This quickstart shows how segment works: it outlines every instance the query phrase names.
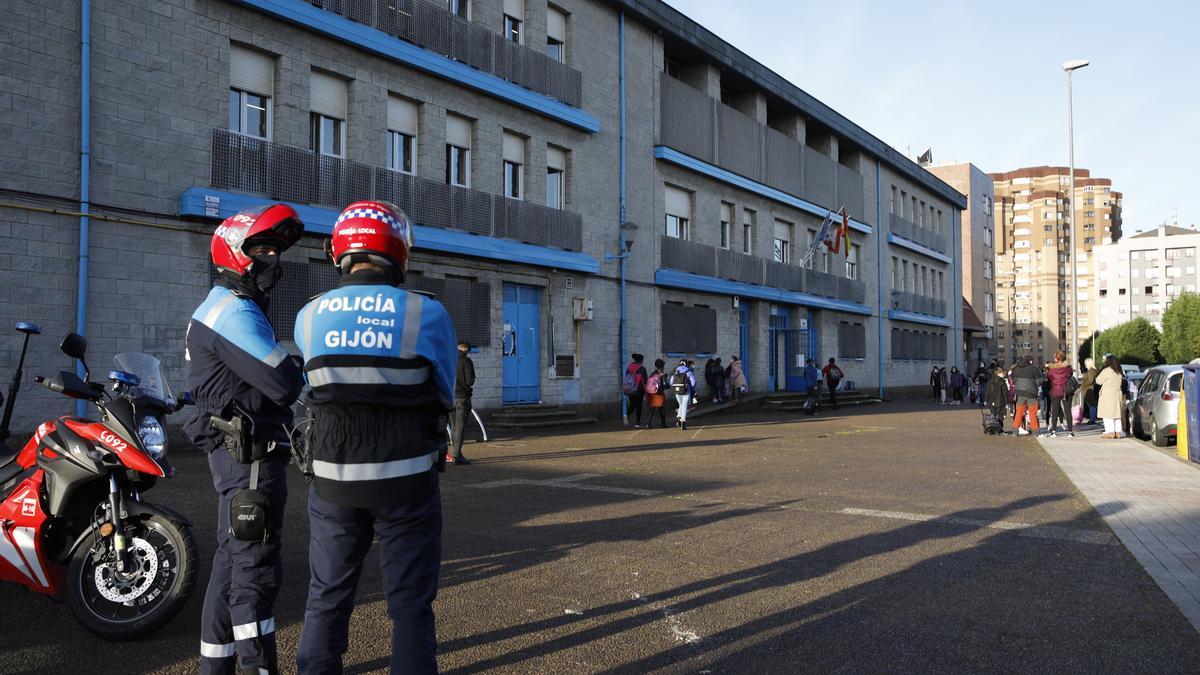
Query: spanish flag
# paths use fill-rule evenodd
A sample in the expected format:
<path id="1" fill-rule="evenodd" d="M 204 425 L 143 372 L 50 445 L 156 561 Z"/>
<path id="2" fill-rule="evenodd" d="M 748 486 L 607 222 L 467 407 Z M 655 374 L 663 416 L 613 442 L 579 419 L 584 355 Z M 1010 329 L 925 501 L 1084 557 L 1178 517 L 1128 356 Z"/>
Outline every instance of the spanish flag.
<path id="1" fill-rule="evenodd" d="M 839 233 L 840 237 L 844 240 L 844 254 L 847 258 L 851 250 L 850 233 L 848 214 L 844 206 L 841 210 L 842 222 Z M 837 250 L 835 247 L 835 253 Z"/>

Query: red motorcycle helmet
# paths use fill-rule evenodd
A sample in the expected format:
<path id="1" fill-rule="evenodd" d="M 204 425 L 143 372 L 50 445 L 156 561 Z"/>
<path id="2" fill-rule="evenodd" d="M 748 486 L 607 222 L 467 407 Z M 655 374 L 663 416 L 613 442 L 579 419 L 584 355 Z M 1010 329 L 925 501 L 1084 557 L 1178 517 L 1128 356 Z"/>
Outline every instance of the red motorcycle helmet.
<path id="1" fill-rule="evenodd" d="M 299 241 L 305 227 L 295 210 L 289 206 L 276 203 L 246 209 L 224 220 L 214 233 L 210 248 L 212 261 L 220 269 L 229 271 L 240 277 L 246 275 L 253 260 L 244 250 L 253 245 L 267 244 L 276 246 L 281 253 Z"/>
<path id="2" fill-rule="evenodd" d="M 414 243 L 413 228 L 407 216 L 397 207 L 387 202 L 366 200 L 352 203 L 343 210 L 333 228 L 331 240 L 331 253 L 334 263 L 341 273 L 348 273 L 353 264 L 360 262 L 369 262 L 393 267 L 403 278 L 407 271 L 408 254 Z"/>

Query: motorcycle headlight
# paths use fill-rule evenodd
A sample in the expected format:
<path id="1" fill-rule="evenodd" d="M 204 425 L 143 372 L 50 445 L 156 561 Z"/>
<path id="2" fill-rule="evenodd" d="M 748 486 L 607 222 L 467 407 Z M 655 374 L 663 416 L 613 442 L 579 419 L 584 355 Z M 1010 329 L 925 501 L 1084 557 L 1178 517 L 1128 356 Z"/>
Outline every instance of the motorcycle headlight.
<path id="1" fill-rule="evenodd" d="M 148 416 L 143 418 L 139 424 L 137 432 L 144 447 L 155 460 L 160 460 L 165 454 L 167 442 L 166 430 L 161 422 L 156 417 Z"/>

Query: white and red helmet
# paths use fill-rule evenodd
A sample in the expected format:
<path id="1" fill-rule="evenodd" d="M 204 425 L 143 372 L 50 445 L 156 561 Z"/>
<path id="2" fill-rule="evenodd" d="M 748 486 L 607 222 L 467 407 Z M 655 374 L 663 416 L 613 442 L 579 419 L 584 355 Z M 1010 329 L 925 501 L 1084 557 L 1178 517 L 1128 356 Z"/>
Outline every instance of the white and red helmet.
<path id="1" fill-rule="evenodd" d="M 249 244 L 270 244 L 276 246 L 280 253 L 298 242 L 302 236 L 304 225 L 295 210 L 284 204 L 276 203 L 246 209 L 224 220 L 215 231 L 211 241 L 210 250 L 212 261 L 219 268 L 243 277 L 249 270 L 252 260 L 245 251 Z"/>
<path id="2" fill-rule="evenodd" d="M 407 273 L 408 254 L 414 243 L 413 226 L 402 210 L 388 202 L 363 200 L 351 204 L 344 209 L 333 227 L 331 241 L 332 260 L 342 273 L 347 273 L 354 263 L 367 262 L 394 267 L 403 276 Z"/>

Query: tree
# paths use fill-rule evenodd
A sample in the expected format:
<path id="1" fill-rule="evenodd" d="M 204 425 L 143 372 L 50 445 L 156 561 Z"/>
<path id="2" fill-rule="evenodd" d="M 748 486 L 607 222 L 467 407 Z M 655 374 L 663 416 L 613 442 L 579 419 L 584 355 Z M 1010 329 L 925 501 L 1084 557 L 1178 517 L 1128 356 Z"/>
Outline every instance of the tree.
<path id="1" fill-rule="evenodd" d="M 1158 330 L 1144 317 L 1139 317 L 1102 332 L 1096 340 L 1097 353 L 1111 353 L 1123 364 L 1135 364 L 1141 366 L 1154 365 L 1161 362 L 1161 357 L 1158 351 L 1161 336 Z"/>
<path id="2" fill-rule="evenodd" d="M 1185 293 L 1175 298 L 1163 315 L 1163 329 L 1159 349 L 1167 363 L 1186 363 L 1200 356 L 1200 296 L 1193 293 Z"/>

